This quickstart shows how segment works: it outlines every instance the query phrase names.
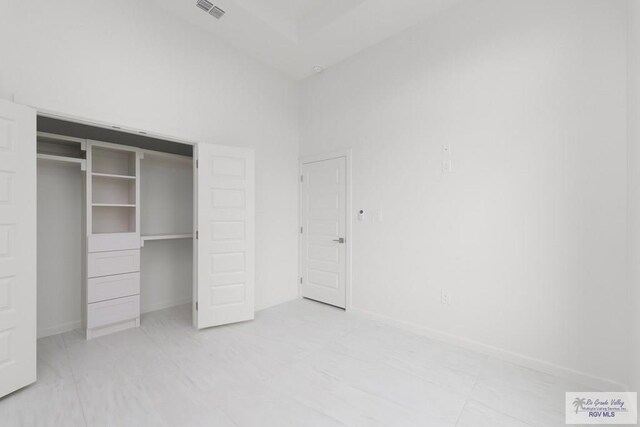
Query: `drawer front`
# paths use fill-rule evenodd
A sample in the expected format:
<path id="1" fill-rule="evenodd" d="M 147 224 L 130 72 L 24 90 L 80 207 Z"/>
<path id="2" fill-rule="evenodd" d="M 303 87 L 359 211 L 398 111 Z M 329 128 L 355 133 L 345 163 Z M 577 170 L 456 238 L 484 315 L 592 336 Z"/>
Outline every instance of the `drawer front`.
<path id="1" fill-rule="evenodd" d="M 128 296 L 135 295 L 140 293 L 140 273 L 131 273 L 125 274 L 93 278 L 88 280 L 87 294 L 88 302 L 90 303 Z"/>
<path id="2" fill-rule="evenodd" d="M 105 234 L 95 234 L 88 236 L 88 252 L 91 253 L 96 252 L 117 251 L 139 249 L 140 247 L 140 235 L 136 233 L 107 233 Z"/>
<path id="3" fill-rule="evenodd" d="M 88 304 L 87 319 L 87 327 L 90 329 L 109 325 L 129 320 L 134 319 L 140 316 L 140 304 L 139 295 L 136 295 L 128 297 L 120 298 L 112 300 L 99 302 Z"/>
<path id="4" fill-rule="evenodd" d="M 128 273 L 132 272 L 136 272 L 140 270 L 140 249 L 136 250 L 92 253 L 88 253 L 88 278 Z"/>

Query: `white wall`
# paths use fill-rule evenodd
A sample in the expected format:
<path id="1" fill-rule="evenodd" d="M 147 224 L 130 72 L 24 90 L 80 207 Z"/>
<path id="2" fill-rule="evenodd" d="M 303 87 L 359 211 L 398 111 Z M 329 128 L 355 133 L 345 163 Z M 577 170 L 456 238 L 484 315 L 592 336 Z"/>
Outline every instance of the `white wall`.
<path id="1" fill-rule="evenodd" d="M 62 0 L 53 2 L 42 0 L 27 2 L 2 0 L 0 7 L 0 97 L 64 114 L 141 129 L 191 140 L 231 145 L 256 147 L 257 198 L 256 203 L 257 261 L 256 306 L 262 308 L 297 297 L 297 168 L 298 146 L 297 84 L 281 74 L 218 42 L 210 35 L 186 25 L 160 10 L 149 7 L 149 3 L 124 0 L 102 1 Z"/>
<path id="2" fill-rule="evenodd" d="M 631 389 L 640 391 L 640 3 L 636 0 L 629 0 L 629 74 L 629 145 L 628 149 L 629 157 L 629 262 L 629 282 L 631 290 L 630 298 L 632 318 L 630 327 L 632 347 L 630 372 L 631 376 Z"/>
<path id="3" fill-rule="evenodd" d="M 193 233 L 193 160 L 146 153 L 141 162 L 140 186 L 141 198 L 141 235 L 176 234 Z M 147 241 L 141 251 L 141 312 L 149 312 L 192 301 L 193 255 L 193 239 L 175 240 Z"/>
<path id="4" fill-rule="evenodd" d="M 39 160 L 37 172 L 38 186 L 37 192 L 38 250 L 37 275 L 38 279 L 37 296 L 37 328 L 39 336 L 47 336 L 81 327 L 82 242 L 83 238 L 82 218 L 83 206 L 83 175 L 79 166 L 55 162 Z"/>
<path id="5" fill-rule="evenodd" d="M 141 251 L 141 312 L 144 313 L 158 310 L 177 305 L 189 303 L 192 301 L 192 271 L 193 254 L 192 248 L 193 242 L 189 239 L 182 240 L 147 241 Z"/>
<path id="6" fill-rule="evenodd" d="M 353 148 L 353 210 L 382 211 L 384 221 L 355 222 L 353 237 L 353 307 L 499 349 L 515 359 L 562 372 L 575 371 L 619 383 L 627 383 L 626 237 L 626 2 L 606 0 L 462 0 L 459 5 L 304 82 L 301 97 L 301 155 Z M 442 174 L 442 144 L 452 145 L 453 174 Z M 452 306 L 439 303 L 442 289 L 452 292 Z"/>

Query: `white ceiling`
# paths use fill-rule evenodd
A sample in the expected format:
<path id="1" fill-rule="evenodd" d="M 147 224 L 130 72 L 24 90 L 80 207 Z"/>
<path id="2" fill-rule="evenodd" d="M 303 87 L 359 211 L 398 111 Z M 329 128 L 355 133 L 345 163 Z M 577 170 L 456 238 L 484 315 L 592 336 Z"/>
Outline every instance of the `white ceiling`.
<path id="1" fill-rule="evenodd" d="M 217 20 L 195 6 L 196 0 L 153 0 L 162 8 L 192 25 L 200 27 L 242 50 L 298 79 L 306 77 L 313 73 L 314 64 L 326 68 L 351 56 L 358 52 L 426 19 L 459 0 L 210 0 L 227 13 L 221 20 Z"/>

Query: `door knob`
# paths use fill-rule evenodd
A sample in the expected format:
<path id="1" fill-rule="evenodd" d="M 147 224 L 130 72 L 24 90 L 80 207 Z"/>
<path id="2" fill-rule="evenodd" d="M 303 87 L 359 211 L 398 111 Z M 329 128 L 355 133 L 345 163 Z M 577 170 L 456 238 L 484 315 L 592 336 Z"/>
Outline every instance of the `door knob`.
<path id="1" fill-rule="evenodd" d="M 338 239 L 334 239 L 333 242 L 340 243 L 342 244 L 345 243 L 345 238 L 342 238 L 342 237 Z"/>

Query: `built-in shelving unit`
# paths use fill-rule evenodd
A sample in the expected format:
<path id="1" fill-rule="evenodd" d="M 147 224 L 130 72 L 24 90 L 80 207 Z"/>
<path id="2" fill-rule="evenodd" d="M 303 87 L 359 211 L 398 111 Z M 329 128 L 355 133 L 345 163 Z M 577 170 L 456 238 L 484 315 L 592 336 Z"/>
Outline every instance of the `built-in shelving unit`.
<path id="1" fill-rule="evenodd" d="M 88 233 L 86 322 L 87 338 L 92 338 L 120 330 L 138 326 L 140 315 L 140 226 L 139 189 L 140 149 L 93 141 L 88 141 L 87 220 Z"/>
<path id="2" fill-rule="evenodd" d="M 82 171 L 86 171 L 86 162 L 85 158 L 86 144 L 86 140 L 82 139 L 42 132 L 37 132 L 37 157 L 39 160 L 52 161 L 79 165 Z"/>
<path id="3" fill-rule="evenodd" d="M 90 226 L 91 234 L 118 233 L 135 233 L 139 231 L 138 226 L 139 211 L 138 202 L 138 178 L 139 150 L 132 148 L 115 148 L 110 144 L 92 142 L 91 147 L 91 172 L 90 187 L 92 218 Z"/>
<path id="4" fill-rule="evenodd" d="M 99 146 L 93 145 L 92 154 L 92 174 L 103 175 L 115 175 L 119 177 L 125 176 L 136 179 L 138 151 L 137 149 L 113 148 L 109 148 L 105 147 L 106 143 L 103 143 Z"/>

